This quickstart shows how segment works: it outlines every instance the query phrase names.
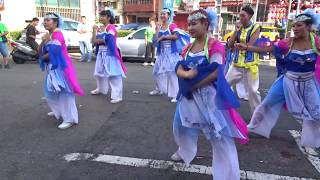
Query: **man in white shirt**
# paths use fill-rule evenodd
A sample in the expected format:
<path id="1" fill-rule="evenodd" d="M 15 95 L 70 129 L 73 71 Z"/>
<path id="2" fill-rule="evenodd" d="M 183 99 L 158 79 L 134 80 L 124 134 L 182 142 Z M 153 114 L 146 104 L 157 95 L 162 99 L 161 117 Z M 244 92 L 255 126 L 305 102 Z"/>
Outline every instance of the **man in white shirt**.
<path id="1" fill-rule="evenodd" d="M 92 29 L 90 25 L 86 23 L 86 18 L 85 16 L 81 16 L 81 19 L 79 24 L 77 28 L 77 30 L 79 34 L 79 43 L 81 54 L 81 60 L 79 60 L 83 62 L 86 61 L 90 62 L 92 57 L 92 46 L 91 41 Z"/>

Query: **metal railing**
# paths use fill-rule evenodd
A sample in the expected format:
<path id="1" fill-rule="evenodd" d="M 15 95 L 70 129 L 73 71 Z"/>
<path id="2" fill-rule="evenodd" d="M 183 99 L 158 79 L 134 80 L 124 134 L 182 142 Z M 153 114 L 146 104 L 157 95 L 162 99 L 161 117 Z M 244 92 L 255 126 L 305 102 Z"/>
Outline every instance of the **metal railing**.
<path id="1" fill-rule="evenodd" d="M 153 4 L 153 0 L 125 0 L 124 3 L 125 1 L 125 5 L 134 4 Z"/>
<path id="2" fill-rule="evenodd" d="M 36 8 L 36 13 L 37 17 L 44 17 L 46 13 L 50 12 L 54 12 L 58 13 L 62 16 L 66 18 L 71 18 L 69 19 L 77 20 L 79 19 L 81 14 L 80 13 L 80 8 L 74 8 L 56 7 L 38 6 Z"/>

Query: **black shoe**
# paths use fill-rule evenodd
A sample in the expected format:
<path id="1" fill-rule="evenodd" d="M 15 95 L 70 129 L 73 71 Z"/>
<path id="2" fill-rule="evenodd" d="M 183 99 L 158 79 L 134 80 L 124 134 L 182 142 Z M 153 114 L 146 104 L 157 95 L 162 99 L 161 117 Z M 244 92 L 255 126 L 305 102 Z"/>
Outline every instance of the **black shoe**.
<path id="1" fill-rule="evenodd" d="M 9 64 L 5 64 L 7 65 L 4 65 L 5 70 L 6 69 L 10 69 L 10 68 Z"/>

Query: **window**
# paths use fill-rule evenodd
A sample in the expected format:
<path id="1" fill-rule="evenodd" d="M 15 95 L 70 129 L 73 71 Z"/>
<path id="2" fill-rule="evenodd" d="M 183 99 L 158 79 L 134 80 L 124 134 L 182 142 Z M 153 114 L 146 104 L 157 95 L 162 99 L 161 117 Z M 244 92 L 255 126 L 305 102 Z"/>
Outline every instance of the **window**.
<path id="1" fill-rule="evenodd" d="M 78 23 L 76 22 L 68 21 L 64 21 L 63 28 L 64 30 L 71 31 L 76 31 L 77 29 Z"/>
<path id="2" fill-rule="evenodd" d="M 42 6 L 46 5 L 46 0 L 36 0 L 36 4 Z"/>
<path id="3" fill-rule="evenodd" d="M 59 6 L 62 7 L 70 7 L 69 0 L 59 0 Z"/>
<path id="4" fill-rule="evenodd" d="M 132 37 L 134 38 L 132 39 L 144 39 L 145 37 L 145 30 L 147 29 L 143 29 L 141 30 L 140 30 L 135 33 L 134 33 Z"/>
<path id="5" fill-rule="evenodd" d="M 56 0 L 47 0 L 47 5 L 50 6 L 58 6 L 58 1 Z"/>
<path id="6" fill-rule="evenodd" d="M 70 0 L 70 7 L 72 8 L 76 8 L 80 7 L 80 3 L 79 0 Z"/>
<path id="7" fill-rule="evenodd" d="M 149 23 L 149 17 L 138 17 L 137 20 L 137 22 L 142 23 Z"/>

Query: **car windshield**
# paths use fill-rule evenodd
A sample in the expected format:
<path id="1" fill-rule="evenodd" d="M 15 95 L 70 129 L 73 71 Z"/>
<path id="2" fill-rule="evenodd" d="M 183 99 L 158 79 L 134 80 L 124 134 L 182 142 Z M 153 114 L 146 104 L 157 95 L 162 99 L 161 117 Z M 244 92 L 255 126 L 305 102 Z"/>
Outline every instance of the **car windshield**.
<path id="1" fill-rule="evenodd" d="M 144 39 L 145 37 L 145 29 L 141 29 L 143 30 L 140 30 L 134 33 L 132 36 L 133 39 Z"/>
<path id="2" fill-rule="evenodd" d="M 64 30 L 71 31 L 76 31 L 77 29 L 78 23 L 77 22 L 69 21 L 64 21 L 63 28 Z"/>

